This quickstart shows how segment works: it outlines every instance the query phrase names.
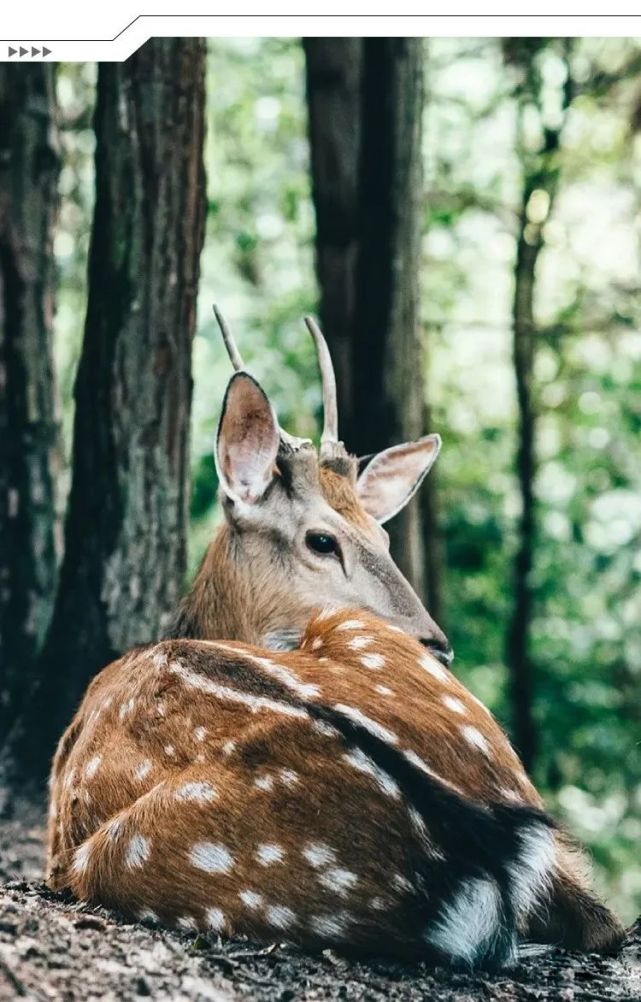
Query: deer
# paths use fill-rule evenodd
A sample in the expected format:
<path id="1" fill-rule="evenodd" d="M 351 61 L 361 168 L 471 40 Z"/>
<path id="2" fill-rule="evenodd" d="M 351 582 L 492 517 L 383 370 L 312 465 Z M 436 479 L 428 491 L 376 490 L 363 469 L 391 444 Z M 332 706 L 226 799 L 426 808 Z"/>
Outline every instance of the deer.
<path id="1" fill-rule="evenodd" d="M 245 937 L 262 943 L 291 942 L 304 949 L 490 969 L 511 965 L 527 940 L 585 950 L 614 952 L 624 936 L 619 920 L 591 891 L 584 856 L 550 816 L 501 726 L 451 671 L 451 645 L 391 558 L 384 524 L 415 495 L 442 445 L 437 434 L 385 449 L 360 465 L 339 439 L 336 385 L 328 345 L 314 320 L 305 319 L 316 346 L 321 376 L 324 422 L 319 448 L 282 430 L 266 393 L 245 367 L 229 328 L 216 313 L 234 370 L 226 390 L 214 448 L 223 518 L 167 638 L 131 650 L 95 676 L 56 751 L 51 776 L 46 880 L 53 890 L 69 890 L 79 901 L 106 906 L 131 919 L 182 930 Z"/>

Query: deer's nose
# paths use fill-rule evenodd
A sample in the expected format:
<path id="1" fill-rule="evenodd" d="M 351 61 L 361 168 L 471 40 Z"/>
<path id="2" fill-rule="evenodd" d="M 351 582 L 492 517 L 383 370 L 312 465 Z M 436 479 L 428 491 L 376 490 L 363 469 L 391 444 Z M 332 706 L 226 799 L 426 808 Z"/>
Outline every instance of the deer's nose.
<path id="1" fill-rule="evenodd" d="M 454 653 L 450 644 L 444 634 L 437 637 L 421 638 L 420 642 L 427 648 L 440 663 L 447 667 L 451 665 L 454 657 Z"/>

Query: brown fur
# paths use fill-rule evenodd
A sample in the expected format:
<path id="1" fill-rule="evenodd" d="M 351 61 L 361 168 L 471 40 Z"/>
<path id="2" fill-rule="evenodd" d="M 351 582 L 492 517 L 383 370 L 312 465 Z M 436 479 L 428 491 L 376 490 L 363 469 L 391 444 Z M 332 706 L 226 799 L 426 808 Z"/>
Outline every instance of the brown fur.
<path id="1" fill-rule="evenodd" d="M 540 799 L 496 721 L 453 676 L 412 640 L 360 611 L 345 611 L 311 621 L 299 651 L 269 655 L 276 677 L 260 659 L 268 652 L 235 642 L 168 641 L 133 653 L 107 667 L 93 682 L 62 744 L 54 765 L 47 879 L 56 888 L 70 887 L 78 898 L 114 906 L 132 917 L 156 916 L 160 922 L 246 935 L 266 941 L 287 937 L 311 949 L 332 945 L 408 957 L 424 954 L 416 860 L 427 852 L 447 857 L 449 847 L 419 833 L 405 797 L 385 795 L 375 778 L 350 764 L 337 734 L 322 733 L 305 712 L 296 715 L 228 698 L 231 690 L 242 699 L 261 699 L 298 707 L 304 691 L 308 703 L 350 707 L 393 734 L 400 748 L 419 756 L 428 768 L 473 802 L 540 805 Z M 581 921 L 603 928 L 607 914 L 611 936 L 602 935 L 600 947 L 612 945 L 615 928 L 608 913 L 569 876 L 559 877 L 558 907 L 578 921 L 569 934 L 574 945 L 587 945 Z M 189 853 L 200 842 L 224 846 L 234 859 L 228 870 L 211 874 L 193 865 Z M 302 850 L 318 842 L 334 853 L 331 865 L 312 866 Z M 206 784 L 215 792 L 210 800 L 183 800 L 176 794 L 188 784 Z M 277 844 L 283 857 L 265 866 L 255 856 L 261 844 Z M 133 838 L 146 840 L 139 865 L 126 864 Z M 338 892 L 328 876 L 335 867 L 346 885 Z M 462 727 L 473 727 L 482 747 L 463 738 Z M 260 894 L 260 907 L 248 907 L 241 894 Z M 558 921 L 551 934 L 566 939 L 569 932 Z M 290 673 L 284 688 L 281 669 Z"/>
<path id="2" fill-rule="evenodd" d="M 541 801 L 503 733 L 486 709 L 414 639 L 360 610 L 310 616 L 309 596 L 304 603 L 286 572 L 275 586 L 274 557 L 264 559 L 264 540 L 226 523 L 210 546 L 179 619 L 176 639 L 133 651 L 104 669 L 90 686 L 81 707 L 61 741 L 52 770 L 47 870 L 52 888 L 70 888 L 78 898 L 114 906 L 133 917 L 272 940 L 288 938 L 313 949 L 330 945 L 403 957 L 424 956 L 424 909 L 430 900 L 429 867 L 448 859 L 448 841 L 418 824 L 409 799 L 375 773 L 355 767 L 339 734 L 314 722 L 312 707 L 338 708 L 382 732 L 448 788 L 472 804 L 541 807 Z M 387 598 L 390 619 L 414 609 L 412 623 L 431 624 L 416 597 L 406 591 L 399 609 L 399 589 L 408 589 L 386 554 L 385 533 L 361 507 L 354 489 L 354 466 L 339 472 L 306 453 L 291 458 L 278 475 L 289 478 L 287 491 L 317 490 L 330 505 L 363 562 L 378 567 L 377 588 Z M 559 837 L 547 915 L 536 909 L 521 918 L 521 931 L 583 948 L 611 949 L 623 933 L 617 921 L 589 892 L 566 845 Z M 302 624 L 299 649 L 276 653 L 258 646 L 266 634 L 287 624 Z M 206 872 L 189 857 L 199 842 L 221 847 L 219 872 Z M 314 866 L 303 850 L 317 842 L 330 849 L 333 861 Z M 261 844 L 277 844 L 283 856 L 264 865 L 256 855 Z M 279 514 L 270 531 L 279 532 Z"/>

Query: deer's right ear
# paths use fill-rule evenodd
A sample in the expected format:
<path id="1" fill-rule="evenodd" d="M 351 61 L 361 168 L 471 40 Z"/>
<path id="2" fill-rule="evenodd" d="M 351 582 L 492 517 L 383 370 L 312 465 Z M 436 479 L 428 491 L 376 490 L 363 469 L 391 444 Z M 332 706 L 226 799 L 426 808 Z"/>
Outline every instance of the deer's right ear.
<path id="1" fill-rule="evenodd" d="M 269 401 L 259 384 L 247 372 L 237 372 L 229 382 L 223 404 L 223 408 L 218 428 L 215 451 L 215 462 L 221 488 L 230 499 L 247 504 L 253 504 L 260 500 L 273 478 L 280 441 L 279 426 Z"/>

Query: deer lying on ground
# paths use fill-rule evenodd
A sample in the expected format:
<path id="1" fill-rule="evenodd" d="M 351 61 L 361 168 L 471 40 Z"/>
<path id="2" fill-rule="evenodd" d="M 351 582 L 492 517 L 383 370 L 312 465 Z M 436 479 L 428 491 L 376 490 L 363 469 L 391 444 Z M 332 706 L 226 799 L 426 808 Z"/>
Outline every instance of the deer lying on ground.
<path id="1" fill-rule="evenodd" d="M 78 899 L 111 906 L 131 917 L 182 928 L 361 953 L 475 966 L 500 966 L 515 958 L 519 936 L 604 952 L 617 947 L 623 932 L 617 920 L 589 891 L 575 854 L 550 819 L 509 742 L 491 715 L 449 672 L 450 646 L 390 557 L 382 524 L 410 499 L 437 456 L 440 443 L 436 435 L 380 452 L 361 473 L 338 439 L 334 379 L 326 343 L 312 323 L 323 378 L 325 422 L 320 451 L 280 430 L 266 395 L 244 368 L 228 331 L 223 330 L 236 369 L 226 392 L 215 450 L 225 519 L 207 553 L 170 639 L 133 650 L 97 675 L 57 750 L 51 780 L 48 879 L 53 889 L 69 888 Z"/>

